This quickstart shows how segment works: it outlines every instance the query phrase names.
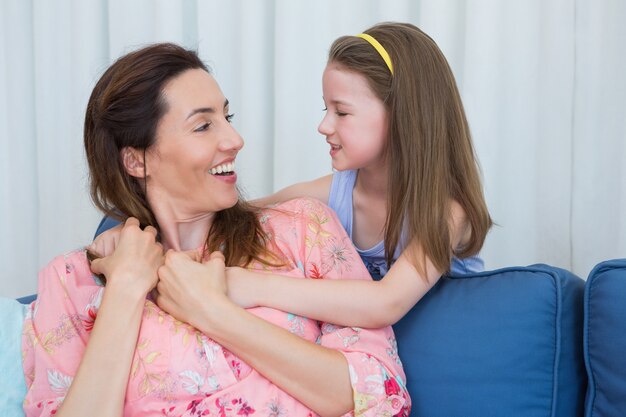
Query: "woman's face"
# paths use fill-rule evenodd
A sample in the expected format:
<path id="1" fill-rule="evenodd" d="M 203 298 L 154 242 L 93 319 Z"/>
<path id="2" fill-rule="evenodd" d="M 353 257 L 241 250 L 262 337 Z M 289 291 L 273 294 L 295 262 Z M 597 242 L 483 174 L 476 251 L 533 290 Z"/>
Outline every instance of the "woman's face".
<path id="1" fill-rule="evenodd" d="M 243 145 L 243 140 L 230 123 L 228 102 L 214 78 L 203 69 L 193 69 L 184 72 L 167 83 L 162 91 L 166 104 L 166 111 L 157 127 L 155 144 L 146 151 L 147 195 L 152 209 L 169 211 L 177 220 L 190 220 L 234 206 L 238 200 L 234 167 L 235 158 Z"/>

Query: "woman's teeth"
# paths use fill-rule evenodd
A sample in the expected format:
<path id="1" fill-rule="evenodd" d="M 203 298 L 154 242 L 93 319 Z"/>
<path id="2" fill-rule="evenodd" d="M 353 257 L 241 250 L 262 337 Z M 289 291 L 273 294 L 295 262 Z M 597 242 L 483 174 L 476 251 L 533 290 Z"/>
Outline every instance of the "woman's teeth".
<path id="1" fill-rule="evenodd" d="M 221 175 L 229 174 L 233 172 L 235 167 L 234 163 L 230 163 L 222 164 L 210 169 L 210 174 L 215 175 L 216 175 L 223 174 Z"/>

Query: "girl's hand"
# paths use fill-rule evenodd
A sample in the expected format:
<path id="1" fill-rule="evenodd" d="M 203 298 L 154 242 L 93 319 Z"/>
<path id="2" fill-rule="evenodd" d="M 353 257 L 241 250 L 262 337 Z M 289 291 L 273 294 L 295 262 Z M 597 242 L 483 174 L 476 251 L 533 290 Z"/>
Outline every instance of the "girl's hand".
<path id="1" fill-rule="evenodd" d="M 106 257 L 112 254 L 115 250 L 118 244 L 123 224 L 121 224 L 103 232 L 97 236 L 88 248 L 92 252 L 102 257 Z"/>
<path id="2" fill-rule="evenodd" d="M 188 323 L 197 328 L 200 326 L 198 322 L 203 316 L 207 306 L 213 306 L 227 299 L 227 289 L 226 285 L 224 255 L 220 252 L 213 252 L 206 261 L 202 262 L 200 253 L 196 251 L 180 252 L 169 250 L 165 256 L 165 263 L 158 269 L 159 281 L 157 286 L 156 303 L 160 308 L 180 321 Z"/>
<path id="3" fill-rule="evenodd" d="M 158 280 L 157 270 L 163 263 L 164 258 L 162 245 L 156 241 L 157 232 L 154 227 L 148 226 L 142 231 L 139 226 L 139 221 L 135 218 L 128 218 L 120 231 L 116 247 L 112 254 L 92 261 L 91 266 L 92 272 L 105 275 L 107 282 L 107 289 L 112 288 L 121 289 L 126 292 L 130 291 L 143 298 L 155 287 Z"/>
<path id="4" fill-rule="evenodd" d="M 227 291 L 228 297 L 236 304 L 243 308 L 249 308 L 259 306 L 255 296 L 259 294 L 255 284 L 259 284 L 259 280 L 267 277 L 260 277 L 255 273 L 240 267 L 226 267 Z"/>

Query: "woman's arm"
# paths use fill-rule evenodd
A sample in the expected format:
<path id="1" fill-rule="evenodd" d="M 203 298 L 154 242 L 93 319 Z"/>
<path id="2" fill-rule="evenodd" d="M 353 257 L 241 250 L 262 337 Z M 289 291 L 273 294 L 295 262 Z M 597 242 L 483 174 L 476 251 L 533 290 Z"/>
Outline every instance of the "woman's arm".
<path id="1" fill-rule="evenodd" d="M 339 351 L 314 344 L 251 314 L 235 305 L 225 297 L 221 303 L 213 303 L 200 317 L 197 323 L 199 329 L 209 335 L 222 345 L 234 353 L 275 384 L 322 416 L 336 416 L 346 414 L 354 408 L 353 398 L 347 361 Z M 216 317 L 228 317 L 228 320 L 215 320 Z"/>
<path id="2" fill-rule="evenodd" d="M 105 290 L 100 309 L 79 367 L 70 388 L 57 416 L 103 416 L 120 417 L 122 413 L 133 353 L 135 349 L 145 298 L 129 294 L 122 288 L 114 288 L 114 284 Z"/>
<path id="3" fill-rule="evenodd" d="M 225 297 L 220 302 L 207 303 L 205 313 L 199 315 L 195 325 L 219 343 L 234 353 L 276 385 L 322 416 L 340 416 L 353 411 L 356 416 L 396 415 L 403 409 L 410 410 L 410 400 L 404 386 L 404 376 L 397 354 L 388 354 L 394 350 L 390 342 L 394 336 L 390 328 L 375 330 L 344 328 L 323 324 L 319 345 L 310 342 L 253 315 L 235 305 Z"/>
<path id="4" fill-rule="evenodd" d="M 156 284 L 156 271 L 162 262 L 162 248 L 155 241 L 156 232 L 152 227 L 141 232 L 135 219 L 130 219 L 123 228 L 117 250 L 109 257 L 93 261 L 94 272 L 105 274 L 108 284 L 103 290 L 96 287 L 83 253 L 75 252 L 67 259 L 60 257 L 40 273 L 40 293 L 32 315 L 25 327 L 25 370 L 29 384 L 25 405 L 26 415 L 89 416 L 122 416 L 131 362 L 139 330 L 146 293 Z M 89 312 L 83 311 L 85 305 L 89 306 Z"/>

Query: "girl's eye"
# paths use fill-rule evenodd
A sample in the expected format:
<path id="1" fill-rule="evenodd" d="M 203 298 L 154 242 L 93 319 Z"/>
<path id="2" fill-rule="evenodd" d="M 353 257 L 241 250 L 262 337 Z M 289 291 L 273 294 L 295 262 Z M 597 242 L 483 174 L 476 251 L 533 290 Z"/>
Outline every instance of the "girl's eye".
<path id="1" fill-rule="evenodd" d="M 337 111 L 336 114 L 338 117 L 342 117 L 347 115 L 348 114 L 343 112 Z"/>
<path id="2" fill-rule="evenodd" d="M 194 130 L 196 132 L 203 132 L 207 130 L 209 128 L 210 124 L 211 123 L 205 123 L 203 124 Z"/>
<path id="3" fill-rule="evenodd" d="M 232 114 L 227 114 L 225 117 L 228 123 L 232 123 L 232 121 L 235 115 L 234 113 L 230 113 Z"/>
<path id="4" fill-rule="evenodd" d="M 324 110 L 324 112 L 328 110 L 326 106 L 322 109 L 323 112 Z"/>

